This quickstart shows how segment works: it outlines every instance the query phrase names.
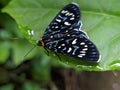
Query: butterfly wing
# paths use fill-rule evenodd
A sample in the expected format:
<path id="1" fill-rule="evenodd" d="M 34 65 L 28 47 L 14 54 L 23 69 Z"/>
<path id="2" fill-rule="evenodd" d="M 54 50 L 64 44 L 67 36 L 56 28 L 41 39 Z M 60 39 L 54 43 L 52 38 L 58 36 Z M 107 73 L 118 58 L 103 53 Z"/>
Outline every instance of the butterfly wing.
<path id="1" fill-rule="evenodd" d="M 63 54 L 69 56 L 77 58 L 83 60 L 94 62 L 98 62 L 100 60 L 100 56 L 99 52 L 97 48 L 89 39 L 84 36 L 84 34 L 81 34 L 81 31 L 77 32 L 72 31 L 74 32 L 74 34 L 70 34 L 69 36 L 69 34 L 65 36 L 63 35 L 61 38 L 55 37 L 55 39 L 50 41 L 51 42 L 46 42 L 46 43 L 45 47 L 55 52 Z"/>
<path id="2" fill-rule="evenodd" d="M 60 32 L 66 32 L 66 30 L 71 29 L 77 30 L 81 29 L 82 23 L 80 20 L 81 14 L 79 8 L 79 6 L 75 3 L 71 3 L 73 4 L 70 4 L 64 7 L 57 15 L 50 24 L 47 28 L 45 32 L 44 33 L 43 38 L 45 36 L 49 36 L 50 34 L 54 34 Z"/>
<path id="3" fill-rule="evenodd" d="M 100 59 L 100 55 L 98 50 L 96 46 L 91 42 L 86 34 L 81 29 L 82 23 L 80 19 L 81 15 L 78 4 L 73 3 L 64 7 L 53 20 L 47 28 L 42 38 L 42 41 L 39 41 L 38 44 L 39 45 L 41 46 L 41 42 L 43 43 L 44 41 L 44 47 L 53 51 L 57 53 L 59 53 L 73 57 L 83 60 L 95 62 L 98 62 Z"/>

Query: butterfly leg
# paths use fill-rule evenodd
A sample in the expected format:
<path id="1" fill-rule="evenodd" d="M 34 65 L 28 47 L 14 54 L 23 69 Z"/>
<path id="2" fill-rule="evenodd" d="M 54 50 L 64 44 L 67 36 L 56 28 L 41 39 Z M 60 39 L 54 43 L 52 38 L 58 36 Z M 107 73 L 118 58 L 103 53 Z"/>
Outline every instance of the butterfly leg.
<path id="1" fill-rule="evenodd" d="M 49 52 L 45 47 L 44 49 L 46 50 L 46 53 L 49 57 Z"/>
<path id="2" fill-rule="evenodd" d="M 60 56 L 56 53 L 55 54 L 58 58 L 60 60 L 61 62 L 61 60 Z"/>
<path id="3" fill-rule="evenodd" d="M 87 33 L 87 31 L 85 30 L 81 30 L 85 33 Z"/>
<path id="4" fill-rule="evenodd" d="M 85 36 L 85 37 L 89 39 L 89 38 L 87 34 L 86 30 L 81 30 Z"/>
<path id="5" fill-rule="evenodd" d="M 81 30 L 83 33 L 87 35 L 87 31 L 85 30 Z"/>

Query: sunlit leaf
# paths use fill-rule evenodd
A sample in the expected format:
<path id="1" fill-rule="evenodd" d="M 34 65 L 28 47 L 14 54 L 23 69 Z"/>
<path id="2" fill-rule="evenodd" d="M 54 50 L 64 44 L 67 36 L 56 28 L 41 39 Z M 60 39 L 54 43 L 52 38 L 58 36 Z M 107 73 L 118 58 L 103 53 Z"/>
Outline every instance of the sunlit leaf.
<path id="1" fill-rule="evenodd" d="M 85 29 L 90 37 L 90 38 L 97 46 L 100 51 L 102 58 L 100 62 L 96 64 L 97 63 L 92 63 L 86 62 L 79 60 L 77 60 L 73 58 L 60 55 L 62 59 L 61 61 L 65 63 L 70 66 L 74 66 L 76 69 L 85 70 L 89 70 L 100 71 L 118 69 L 119 71 L 120 63 L 120 47 L 119 49 L 120 43 L 120 25 L 119 27 L 120 19 L 120 12 L 119 7 L 120 9 L 119 0 L 74 0 L 74 2 L 78 3 L 80 6 L 81 11 L 82 13 L 82 17 L 83 25 L 82 29 Z M 16 21 L 21 31 L 24 35 L 31 43 L 36 44 L 36 40 L 38 40 L 42 37 L 43 33 L 48 25 L 59 11 L 62 8 L 66 5 L 72 2 L 73 2 L 73 0 L 56 0 L 58 1 L 52 0 L 12 0 L 10 4 L 2 10 L 4 11 L 2 12 L 6 12 L 12 16 Z M 42 48 L 39 49 L 43 50 Z"/>

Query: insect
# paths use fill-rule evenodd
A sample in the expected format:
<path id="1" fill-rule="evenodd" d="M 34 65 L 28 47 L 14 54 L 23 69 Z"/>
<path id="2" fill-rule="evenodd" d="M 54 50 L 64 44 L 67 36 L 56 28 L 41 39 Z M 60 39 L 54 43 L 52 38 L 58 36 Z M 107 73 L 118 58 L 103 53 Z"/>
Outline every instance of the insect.
<path id="1" fill-rule="evenodd" d="M 42 46 L 47 49 L 51 50 L 56 53 L 60 53 L 71 57 L 77 58 L 81 60 L 93 62 L 98 62 L 100 60 L 100 56 L 99 52 L 97 48 L 93 43 L 94 42 L 90 41 L 88 35 L 82 30 L 81 29 L 82 26 L 81 15 L 78 4 L 74 3 L 72 3 L 67 5 L 66 5 L 57 15 L 49 25 L 45 31 L 43 36 L 41 40 L 38 41 L 38 46 Z"/>

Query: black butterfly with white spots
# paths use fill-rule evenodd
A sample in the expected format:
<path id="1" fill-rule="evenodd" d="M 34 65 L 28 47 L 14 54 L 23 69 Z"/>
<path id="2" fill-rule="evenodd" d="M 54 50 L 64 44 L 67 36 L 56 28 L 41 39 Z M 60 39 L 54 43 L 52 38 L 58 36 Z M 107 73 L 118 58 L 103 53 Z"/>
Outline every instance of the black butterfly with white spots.
<path id="1" fill-rule="evenodd" d="M 47 28 L 43 35 L 42 40 L 39 40 L 37 44 L 40 46 L 44 46 L 43 47 L 53 51 L 56 53 L 60 53 L 71 57 L 77 58 L 81 60 L 93 62 L 98 62 L 100 60 L 100 56 L 99 52 L 97 48 L 89 39 L 86 33 L 83 31 L 81 29 L 82 26 L 81 15 L 78 4 L 74 3 L 70 3 L 72 4 L 69 4 L 62 9 L 53 20 Z"/>

